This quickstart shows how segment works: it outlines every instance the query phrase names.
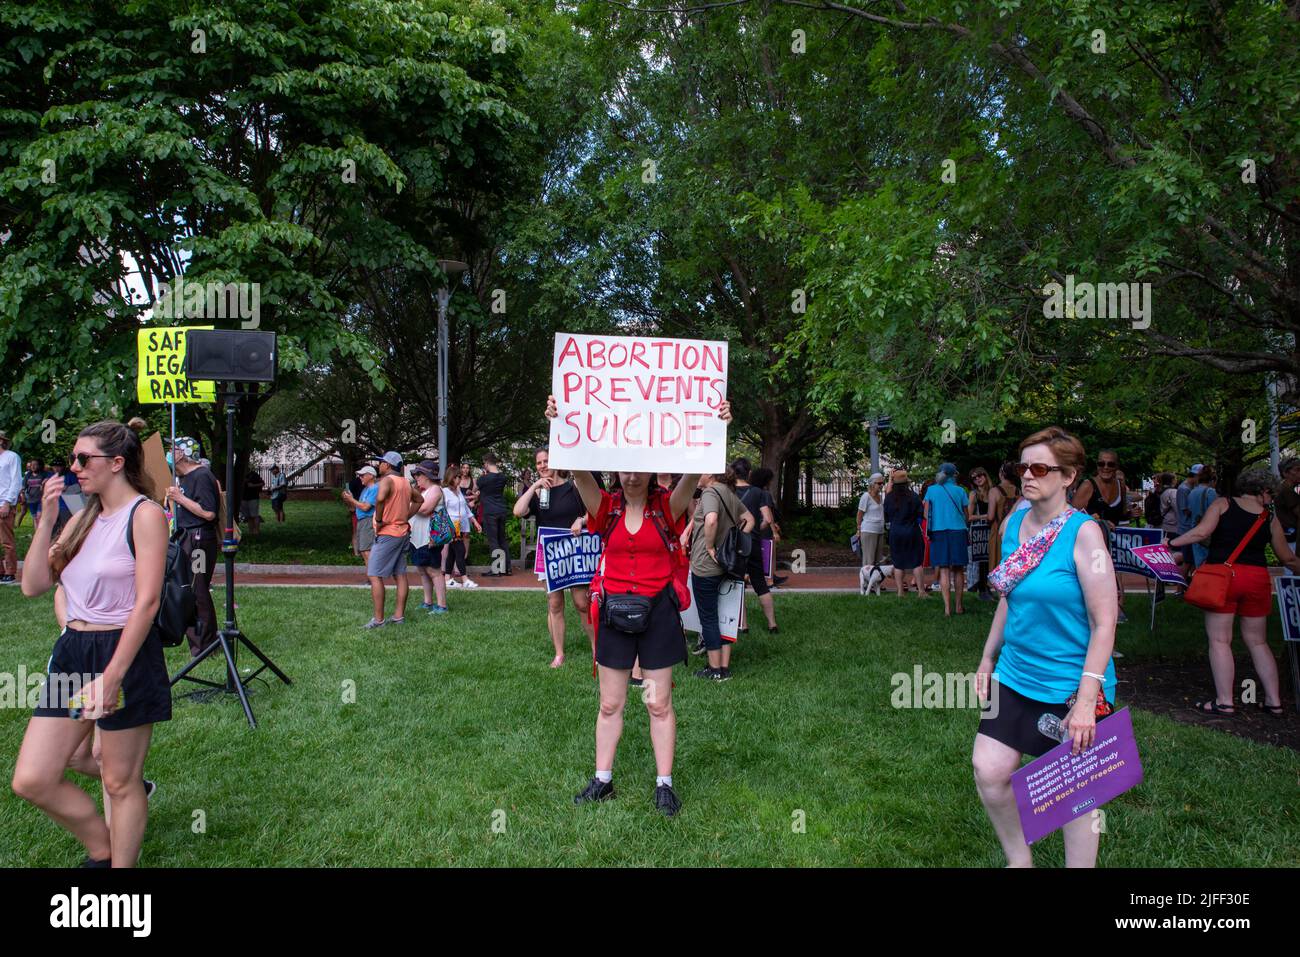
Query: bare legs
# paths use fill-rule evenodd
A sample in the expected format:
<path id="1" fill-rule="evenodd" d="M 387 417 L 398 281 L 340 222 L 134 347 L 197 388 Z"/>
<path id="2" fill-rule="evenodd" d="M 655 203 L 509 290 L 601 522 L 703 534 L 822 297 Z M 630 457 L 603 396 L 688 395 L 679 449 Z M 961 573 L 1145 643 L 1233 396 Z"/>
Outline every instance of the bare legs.
<path id="1" fill-rule="evenodd" d="M 657 776 L 671 776 L 674 756 L 676 731 L 675 711 L 673 707 L 671 668 L 645 670 L 643 696 L 649 715 L 651 740 L 655 756 Z M 600 703 L 596 726 L 596 769 L 612 769 L 618 744 L 623 728 L 623 714 L 626 702 L 630 671 L 610 668 L 598 665 L 600 689 Z"/>
<path id="2" fill-rule="evenodd" d="M 1214 682 L 1217 702 L 1224 707 L 1233 706 L 1235 690 L 1235 663 L 1231 645 L 1232 640 L 1234 615 L 1206 612 L 1205 625 L 1209 643 L 1208 655 Z M 1242 636 L 1262 686 L 1264 704 L 1272 707 L 1280 704 L 1280 688 L 1276 661 L 1266 641 L 1267 617 L 1242 617 L 1240 621 Z"/>
<path id="3" fill-rule="evenodd" d="M 29 722 L 15 767 L 12 785 L 15 794 L 42 810 L 45 814 L 76 837 L 91 858 L 102 860 L 112 858 L 113 867 L 133 867 L 137 861 L 147 821 L 147 802 L 143 782 L 143 767 L 151 737 L 151 724 L 122 731 L 102 731 L 99 736 L 100 765 L 89 746 L 91 723 L 56 717 L 33 717 Z M 67 767 L 102 779 L 109 821 L 99 815 L 94 799 L 63 775 Z"/>
<path id="4" fill-rule="evenodd" d="M 559 591 L 548 594 L 548 627 L 555 653 L 550 667 L 557 668 L 563 665 L 566 626 L 564 602 L 565 591 Z M 588 588 L 579 586 L 566 590 L 570 594 L 573 606 L 579 617 L 583 630 L 587 634 L 594 658 L 595 650 L 595 631 L 589 619 L 590 599 Z"/>
<path id="5" fill-rule="evenodd" d="M 1032 854 L 1025 840 L 1011 785 L 1011 775 L 1020 767 L 1021 753 L 984 734 L 976 734 L 972 762 L 977 790 L 1005 854 L 1009 867 L 1033 867 Z M 1063 828 L 1066 867 L 1095 867 L 1099 843 L 1099 834 L 1090 815 L 1074 819 Z"/>
<path id="6" fill-rule="evenodd" d="M 386 593 L 385 579 L 368 575 L 371 589 L 372 600 L 374 608 L 374 620 L 380 622 L 384 621 Z M 405 608 L 409 592 L 409 583 L 405 574 L 395 576 L 396 592 L 395 619 L 401 619 L 405 617 Z"/>

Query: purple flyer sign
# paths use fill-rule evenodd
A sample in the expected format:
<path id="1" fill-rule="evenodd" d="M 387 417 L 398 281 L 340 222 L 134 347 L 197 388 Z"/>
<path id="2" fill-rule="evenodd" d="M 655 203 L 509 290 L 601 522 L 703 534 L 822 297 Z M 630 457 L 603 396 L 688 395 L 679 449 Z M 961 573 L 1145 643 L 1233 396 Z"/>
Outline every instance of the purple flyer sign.
<path id="1" fill-rule="evenodd" d="M 1152 544 L 1154 545 L 1137 546 L 1130 548 L 1131 553 L 1140 562 L 1148 567 L 1158 580 L 1172 584 L 1187 585 L 1167 546 L 1163 544 Z"/>
<path id="2" fill-rule="evenodd" d="M 1143 772 L 1134 737 L 1130 711 L 1125 708 L 1097 722 L 1094 746 L 1076 756 L 1071 756 L 1071 743 L 1063 743 L 1014 773 L 1012 784 L 1026 842 L 1032 844 L 1079 817 L 1090 814 L 1099 807 L 1142 782 Z"/>

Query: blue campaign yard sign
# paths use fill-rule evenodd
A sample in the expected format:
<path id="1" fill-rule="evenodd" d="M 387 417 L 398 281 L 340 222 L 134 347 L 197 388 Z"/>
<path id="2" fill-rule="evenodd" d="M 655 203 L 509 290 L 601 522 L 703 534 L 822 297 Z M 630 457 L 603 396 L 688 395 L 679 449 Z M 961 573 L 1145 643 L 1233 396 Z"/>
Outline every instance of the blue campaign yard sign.
<path id="1" fill-rule="evenodd" d="M 1300 577 L 1287 575 L 1275 578 L 1274 582 L 1283 628 L 1283 636 L 1286 641 L 1300 642 Z"/>
<path id="2" fill-rule="evenodd" d="M 586 533 L 576 536 L 562 530 L 559 534 L 542 536 L 543 566 L 545 571 L 548 593 L 590 583 L 599 566 L 602 550 L 601 535 L 593 533 Z"/>

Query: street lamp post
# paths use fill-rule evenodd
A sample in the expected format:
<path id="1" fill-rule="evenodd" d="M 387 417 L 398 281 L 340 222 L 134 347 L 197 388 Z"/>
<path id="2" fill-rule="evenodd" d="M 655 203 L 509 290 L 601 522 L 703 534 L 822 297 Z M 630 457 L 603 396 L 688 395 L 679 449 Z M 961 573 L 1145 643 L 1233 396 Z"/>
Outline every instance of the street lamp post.
<path id="1" fill-rule="evenodd" d="M 438 441 L 439 469 L 445 474 L 447 462 L 447 441 L 448 338 L 447 307 L 451 293 L 448 285 L 444 283 L 437 291 L 438 316 L 437 374 L 438 382 Z M 452 280 L 468 268 L 466 263 L 455 260 L 439 260 L 438 264 L 448 279 Z"/>

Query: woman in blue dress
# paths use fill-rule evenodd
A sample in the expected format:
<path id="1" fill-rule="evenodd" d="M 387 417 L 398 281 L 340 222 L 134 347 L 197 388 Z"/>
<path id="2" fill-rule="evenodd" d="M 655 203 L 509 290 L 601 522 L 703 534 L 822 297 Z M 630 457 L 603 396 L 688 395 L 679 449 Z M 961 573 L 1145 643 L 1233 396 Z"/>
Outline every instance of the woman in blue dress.
<path id="1" fill-rule="evenodd" d="M 1066 494 L 1086 459 L 1079 440 L 1058 427 L 1048 427 L 1023 441 L 1018 469 L 1029 508 L 1011 513 L 1002 526 L 1002 563 L 989 575 L 990 585 L 1001 596 L 976 674 L 980 696 L 992 705 L 981 717 L 972 757 L 977 790 L 1011 867 L 1032 867 L 1032 857 L 1023 833 L 1010 778 L 1026 755 L 1039 757 L 1061 742 L 1039 730 L 1039 718 L 1049 714 L 1060 720 L 1076 755 L 1094 744 L 1097 717 L 1107 714 L 1117 686 L 1112 654 L 1118 608 L 1113 569 L 1102 529 L 1088 514 L 1069 507 Z M 1091 815 L 1083 815 L 1064 825 L 1065 859 L 1069 867 L 1095 867 L 1099 836 Z"/>

